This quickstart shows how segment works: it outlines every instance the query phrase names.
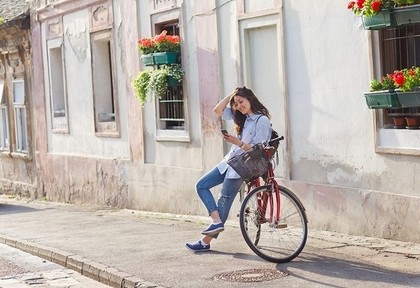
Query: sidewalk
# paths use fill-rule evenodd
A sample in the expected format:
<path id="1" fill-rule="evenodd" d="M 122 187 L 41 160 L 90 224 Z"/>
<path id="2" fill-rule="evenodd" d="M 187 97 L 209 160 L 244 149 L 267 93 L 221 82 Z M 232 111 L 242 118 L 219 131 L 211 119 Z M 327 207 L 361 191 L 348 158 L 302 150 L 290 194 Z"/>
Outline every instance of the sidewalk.
<path id="1" fill-rule="evenodd" d="M 201 254 L 194 254 L 183 247 L 186 242 L 198 240 L 202 229 L 207 226 L 209 219 L 205 217 L 188 216 L 127 210 L 102 209 L 97 207 L 12 199 L 4 195 L 0 195 L 0 242 L 59 264 L 79 272 L 88 277 L 114 287 L 215 287 L 255 287 L 256 283 L 249 283 L 255 273 L 283 271 L 290 276 L 262 282 L 264 287 L 277 287 L 281 284 L 291 287 L 328 287 L 327 283 L 335 283 L 336 287 L 420 287 L 420 244 L 391 241 L 381 239 L 349 236 L 328 232 L 310 230 L 307 244 L 301 255 L 290 263 L 278 264 L 267 262 L 256 256 L 245 244 L 236 221 L 227 222 L 227 228 L 218 240 L 212 242 L 212 251 Z M 370 281 L 373 286 L 365 286 L 365 281 Z M 242 271 L 252 271 L 247 275 L 241 275 Z M 228 278 L 233 273 L 237 279 Z"/>

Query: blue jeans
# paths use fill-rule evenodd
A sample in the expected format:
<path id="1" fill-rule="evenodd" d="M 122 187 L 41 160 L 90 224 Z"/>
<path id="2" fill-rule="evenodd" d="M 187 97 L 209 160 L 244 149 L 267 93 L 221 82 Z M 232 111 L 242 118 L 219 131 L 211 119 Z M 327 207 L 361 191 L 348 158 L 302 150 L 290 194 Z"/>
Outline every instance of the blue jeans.
<path id="1" fill-rule="evenodd" d="M 196 184 L 196 190 L 200 198 L 204 204 L 208 211 L 209 215 L 214 211 L 218 211 L 221 219 L 224 224 L 228 217 L 230 209 L 243 181 L 241 178 L 235 179 L 226 179 L 226 171 L 224 174 L 220 174 L 219 170 L 215 167 L 202 177 L 200 178 Z M 223 185 L 216 204 L 215 200 L 212 193 L 211 193 L 210 189 L 223 183 Z M 217 238 L 217 234 L 212 237 Z"/>

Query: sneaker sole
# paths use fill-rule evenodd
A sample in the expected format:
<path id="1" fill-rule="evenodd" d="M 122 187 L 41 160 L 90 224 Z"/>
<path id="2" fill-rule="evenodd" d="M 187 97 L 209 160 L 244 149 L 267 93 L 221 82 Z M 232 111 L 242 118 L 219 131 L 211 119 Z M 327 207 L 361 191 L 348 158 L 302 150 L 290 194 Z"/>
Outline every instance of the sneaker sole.
<path id="1" fill-rule="evenodd" d="M 202 233 L 200 234 L 204 235 L 211 236 L 219 233 L 225 230 L 224 229 L 223 227 L 221 228 L 220 228 L 208 231 L 202 231 Z"/>
<path id="2" fill-rule="evenodd" d="M 191 248 L 187 245 L 184 246 L 189 250 L 193 252 L 206 252 L 210 251 L 210 248 L 206 249 L 199 250 L 195 250 Z"/>

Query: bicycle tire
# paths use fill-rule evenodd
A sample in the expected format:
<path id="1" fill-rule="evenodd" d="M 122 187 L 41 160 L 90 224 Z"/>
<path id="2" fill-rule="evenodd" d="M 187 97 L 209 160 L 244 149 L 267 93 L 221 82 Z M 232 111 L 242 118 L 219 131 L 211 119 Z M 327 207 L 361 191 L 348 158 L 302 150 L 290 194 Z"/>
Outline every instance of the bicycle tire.
<path id="1" fill-rule="evenodd" d="M 301 253 L 306 243 L 308 233 L 306 212 L 302 204 L 292 191 L 279 185 L 280 205 L 280 221 L 275 221 L 266 218 L 272 207 L 275 215 L 277 208 L 276 194 L 274 191 L 274 185 L 264 185 L 256 188 L 249 192 L 242 203 L 239 216 L 241 232 L 247 244 L 256 255 L 270 262 L 282 263 L 291 261 Z M 272 197 L 274 201 L 267 205 L 264 217 L 260 215 L 258 202 L 264 194 L 268 197 Z"/>

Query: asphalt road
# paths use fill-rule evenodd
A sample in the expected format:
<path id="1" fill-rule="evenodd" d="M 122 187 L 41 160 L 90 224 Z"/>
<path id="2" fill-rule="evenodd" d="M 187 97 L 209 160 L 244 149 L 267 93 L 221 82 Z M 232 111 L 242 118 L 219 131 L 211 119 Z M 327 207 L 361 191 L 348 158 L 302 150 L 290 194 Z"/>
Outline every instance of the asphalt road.
<path id="1" fill-rule="evenodd" d="M 33 247 L 39 247 L 44 254 L 51 249 L 55 256 L 64 255 L 69 259 L 90 265 L 96 265 L 105 271 L 126 273 L 125 277 L 134 277 L 140 281 L 142 287 L 217 287 L 221 288 L 244 287 L 260 287 L 269 288 L 288 287 L 381 288 L 420 287 L 420 245 L 383 239 L 346 235 L 325 231 L 310 230 L 307 244 L 300 256 L 288 263 L 281 264 L 269 263 L 256 256 L 244 242 L 239 230 L 238 223 L 234 221 L 228 223 L 222 237 L 212 244 L 212 251 L 196 255 L 184 247 L 184 242 L 198 239 L 201 230 L 208 225 L 208 217 L 197 217 L 189 215 L 178 215 L 122 209 L 122 210 L 89 206 L 13 199 L 0 197 L 0 241 L 19 243 Z"/>

